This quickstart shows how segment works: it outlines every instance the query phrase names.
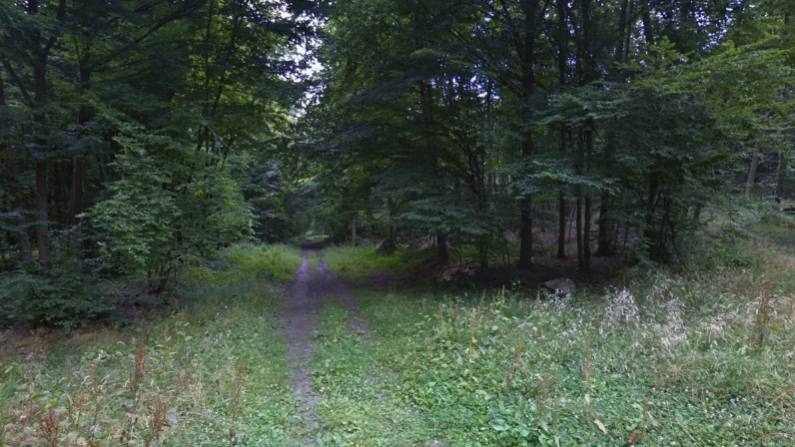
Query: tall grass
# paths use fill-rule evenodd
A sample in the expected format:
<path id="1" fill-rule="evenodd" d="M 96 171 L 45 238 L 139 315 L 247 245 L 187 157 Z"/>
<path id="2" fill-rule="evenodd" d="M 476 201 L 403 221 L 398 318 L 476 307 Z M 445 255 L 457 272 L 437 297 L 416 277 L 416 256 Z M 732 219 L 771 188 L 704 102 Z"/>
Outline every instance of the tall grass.
<path id="1" fill-rule="evenodd" d="M 4 359 L 0 368 L 0 445 L 19 446 L 45 445 L 50 446 L 198 446 L 239 445 L 291 445 L 294 421 L 284 416 L 297 412 L 297 404 L 293 399 L 286 362 L 286 346 L 274 329 L 281 295 L 279 285 L 238 279 L 258 275 L 260 268 L 272 268 L 275 259 L 294 263 L 287 248 L 272 257 L 273 249 L 238 248 L 230 252 L 231 265 L 225 270 L 189 271 L 182 275 L 197 274 L 183 279 L 181 283 L 204 289 L 203 296 L 212 299 L 192 301 L 193 310 L 174 313 L 161 321 L 137 321 L 125 329 L 99 328 L 75 332 L 66 338 L 57 333 L 26 334 L 4 343 Z M 212 294 L 234 290 L 235 296 Z M 255 258 L 263 253 L 264 262 Z"/>
<path id="2" fill-rule="evenodd" d="M 177 278 L 177 290 L 189 307 L 203 301 L 219 299 L 232 300 L 245 296 L 252 287 L 271 281 L 284 283 L 292 279 L 300 266 L 302 253 L 299 247 L 285 244 L 264 245 L 248 244 L 239 244 L 230 247 L 221 252 L 217 260 L 208 264 L 192 267 L 181 273 Z"/>
<path id="3" fill-rule="evenodd" d="M 426 441 L 439 440 L 445 445 L 522 446 L 527 445 L 629 445 L 663 446 L 676 445 L 790 445 L 795 431 L 795 355 L 795 308 L 792 297 L 794 258 L 790 255 L 747 245 L 742 249 L 758 254 L 758 264 L 749 268 L 725 267 L 679 275 L 637 271 L 626 288 L 538 302 L 533 297 L 499 292 L 449 295 L 361 292 L 358 298 L 362 313 L 375 331 L 378 350 L 368 364 L 378 366 L 369 372 L 388 381 L 386 403 L 399 396 L 402 407 L 415 408 L 421 417 L 406 420 L 403 430 Z M 323 378 L 328 382 L 353 380 L 342 374 Z M 359 434 L 362 439 L 377 437 L 375 432 Z M 365 357 L 355 361 L 367 364 Z"/>
<path id="4" fill-rule="evenodd" d="M 222 252 L 220 257 L 231 262 L 232 266 L 232 271 L 237 273 L 238 277 L 246 279 L 253 278 L 275 279 L 281 281 L 288 281 L 293 278 L 301 262 L 301 249 L 295 246 L 284 244 L 261 245 L 255 244 L 238 244 L 228 248 Z"/>
<path id="5" fill-rule="evenodd" d="M 357 246 L 332 246 L 323 250 L 322 254 L 324 261 L 332 271 L 346 279 L 355 280 L 360 280 L 377 273 L 406 274 L 421 264 L 423 257 L 422 253 L 403 247 L 398 248 L 394 253 L 387 255 L 377 254 L 377 246 L 372 244 L 365 244 Z"/>

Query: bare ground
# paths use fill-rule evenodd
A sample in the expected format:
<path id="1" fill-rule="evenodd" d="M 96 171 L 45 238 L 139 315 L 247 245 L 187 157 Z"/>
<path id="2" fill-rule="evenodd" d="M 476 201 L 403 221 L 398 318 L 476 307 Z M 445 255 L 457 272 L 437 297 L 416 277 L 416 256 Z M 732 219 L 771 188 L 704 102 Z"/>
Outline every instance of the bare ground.
<path id="1" fill-rule="evenodd" d="M 361 316 L 351 296 L 350 287 L 340 278 L 328 269 L 324 262 L 319 247 L 304 247 L 301 265 L 294 279 L 288 287 L 285 299 L 282 304 L 280 313 L 285 322 L 283 329 L 288 347 L 288 360 L 292 373 L 294 395 L 302 401 L 301 417 L 306 429 L 317 428 L 320 423 L 313 409 L 321 402 L 321 398 L 312 388 L 311 370 L 310 361 L 313 353 L 312 335 L 318 328 L 320 311 L 325 297 L 332 296 L 341 302 L 351 314 L 350 329 L 354 332 L 370 339 L 372 332 L 368 324 Z M 320 259 L 313 270 L 307 258 L 307 250 L 316 250 Z"/>

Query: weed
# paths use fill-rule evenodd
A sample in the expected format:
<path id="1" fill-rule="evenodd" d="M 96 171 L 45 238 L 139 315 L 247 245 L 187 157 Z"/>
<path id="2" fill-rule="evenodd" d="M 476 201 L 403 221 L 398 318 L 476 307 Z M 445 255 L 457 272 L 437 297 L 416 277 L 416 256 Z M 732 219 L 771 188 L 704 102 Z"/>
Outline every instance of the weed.
<path id="1" fill-rule="evenodd" d="M 140 349 L 136 352 L 135 357 L 134 366 L 130 374 L 129 387 L 132 403 L 133 411 L 138 401 L 138 392 L 144 377 L 146 358 L 146 352 L 144 349 Z"/>
<path id="2" fill-rule="evenodd" d="M 230 438 L 233 442 L 236 437 L 237 426 L 240 413 L 241 401 L 243 394 L 245 383 L 245 364 L 242 360 L 235 371 L 235 378 L 234 391 L 232 399 L 232 427 L 230 430 Z"/>
<path id="3" fill-rule="evenodd" d="M 205 285 L 203 294 L 210 299 L 193 301 L 193 309 L 166 321 L 139 321 L 124 329 L 99 329 L 67 335 L 43 333 L 24 338 L 0 371 L 0 420 L 16 422 L 3 424 L 3 445 L 17 446 L 38 445 L 79 446 L 142 445 L 178 445 L 208 447 L 228 442 L 230 428 L 234 427 L 237 444 L 243 444 L 256 439 L 271 445 L 294 445 L 288 436 L 294 422 L 284 416 L 295 413 L 297 405 L 292 396 L 285 356 L 286 346 L 273 328 L 279 287 L 246 280 L 234 285 L 235 269 L 230 266 L 230 271 L 182 278 L 182 284 Z M 230 285 L 236 292 L 235 301 L 209 295 L 227 287 L 215 288 L 220 284 Z M 245 387 L 241 387 L 243 376 L 234 373 L 241 363 L 245 359 Z M 149 333 L 163 336 L 146 337 Z M 54 419 L 48 412 L 54 410 Z"/>
<path id="4" fill-rule="evenodd" d="M 53 409 L 49 409 L 45 415 L 39 420 L 38 427 L 38 434 L 41 439 L 45 440 L 47 447 L 58 447 L 59 441 L 59 434 L 61 426 L 61 422 Z"/>
<path id="5" fill-rule="evenodd" d="M 772 310 L 771 289 L 768 285 L 763 291 L 757 302 L 757 308 L 755 314 L 754 324 L 755 338 L 755 346 L 757 350 L 763 350 L 770 328 L 771 314 Z"/>
<path id="6" fill-rule="evenodd" d="M 149 425 L 149 433 L 145 441 L 145 446 L 149 447 L 153 440 L 159 440 L 161 431 L 165 425 L 166 421 L 166 410 L 161 398 L 159 396 L 156 400 L 155 405 L 150 418 Z"/>
<path id="7" fill-rule="evenodd" d="M 0 395 L 4 410 L 3 442 L 8 445 L 53 444 L 43 433 L 56 433 L 57 445 L 181 445 L 203 447 L 234 443 L 238 445 L 303 445 L 309 436 L 320 445 L 344 446 L 441 445 L 453 446 L 592 445 L 741 445 L 770 446 L 791 445 L 795 407 L 792 379 L 795 375 L 793 305 L 785 291 L 795 290 L 791 273 L 795 262 L 790 254 L 751 246 L 741 241 L 739 250 L 748 250 L 757 260 L 753 266 L 700 269 L 691 273 L 635 272 L 624 289 L 606 294 L 585 292 L 566 302 L 544 301 L 516 292 L 441 293 L 361 291 L 354 294 L 361 314 L 373 329 L 373 341 L 349 331 L 350 312 L 336 300 L 325 299 L 311 362 L 313 389 L 323 397 L 316 409 L 319 427 L 306 427 L 295 415 L 300 414 L 289 385 L 285 343 L 273 329 L 280 290 L 277 285 L 247 280 L 235 284 L 236 273 L 225 272 L 188 279 L 184 283 L 223 283 L 237 294 L 195 301 L 197 307 L 165 322 L 141 322 L 122 330 L 107 330 L 61 339 L 42 335 L 28 343 L 55 347 L 53 352 L 13 358 L 1 372 Z M 69 440 L 72 432 L 83 438 Z"/>
<path id="8" fill-rule="evenodd" d="M 388 273 L 400 275 L 408 273 L 422 266 L 426 259 L 426 254 L 401 247 L 390 254 L 379 254 L 375 245 L 364 244 L 359 246 L 333 246 L 323 250 L 323 257 L 328 268 L 345 279 L 352 280 L 361 280 L 377 273 Z"/>

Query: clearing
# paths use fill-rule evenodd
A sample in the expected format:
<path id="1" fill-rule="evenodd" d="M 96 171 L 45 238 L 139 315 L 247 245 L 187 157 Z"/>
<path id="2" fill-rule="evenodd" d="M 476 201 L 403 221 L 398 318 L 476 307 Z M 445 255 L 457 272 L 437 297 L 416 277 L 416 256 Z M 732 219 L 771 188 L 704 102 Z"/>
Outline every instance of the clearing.
<path id="1" fill-rule="evenodd" d="M 220 444 L 290 446 L 321 445 L 355 446 L 688 445 L 790 445 L 795 431 L 795 353 L 795 309 L 790 294 L 795 288 L 795 257 L 783 249 L 750 239 L 717 242 L 695 275 L 636 270 L 625 271 L 623 288 L 581 291 L 568 298 L 555 298 L 524 289 L 445 291 L 432 287 L 350 287 L 351 281 L 363 285 L 361 261 L 345 257 L 345 248 L 278 249 L 297 274 L 285 287 L 245 273 L 269 254 L 257 248 L 232 257 L 239 267 L 222 271 L 195 269 L 180 286 L 191 304 L 184 310 L 153 321 L 137 320 L 129 327 L 83 329 L 67 337 L 51 332 L 5 333 L 1 391 L 4 445 L 102 446 L 107 445 L 216 446 Z M 375 256 L 373 247 L 350 248 L 352 256 Z"/>

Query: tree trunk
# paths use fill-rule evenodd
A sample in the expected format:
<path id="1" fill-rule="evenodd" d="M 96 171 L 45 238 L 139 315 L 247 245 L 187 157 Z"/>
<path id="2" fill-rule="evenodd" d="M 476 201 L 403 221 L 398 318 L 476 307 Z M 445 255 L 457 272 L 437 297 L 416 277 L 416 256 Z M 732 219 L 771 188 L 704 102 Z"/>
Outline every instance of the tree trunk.
<path id="1" fill-rule="evenodd" d="M 576 234 L 577 248 L 578 264 L 581 269 L 585 267 L 585 262 L 583 246 L 582 209 L 582 198 L 579 190 L 577 194 L 576 205 Z"/>
<path id="2" fill-rule="evenodd" d="M 78 216 L 84 212 L 85 208 L 85 194 L 86 168 L 84 156 L 78 153 L 73 159 L 73 166 L 70 205 L 70 224 L 74 225 L 78 224 Z M 93 119 L 94 112 L 92 107 L 85 104 L 81 106 L 78 115 L 78 126 L 79 132 L 84 133 L 84 126 Z M 91 75 L 91 71 L 89 67 L 84 66 L 80 68 L 80 94 L 83 98 L 90 89 Z"/>
<path id="3" fill-rule="evenodd" d="M 568 25 L 566 20 L 568 15 L 566 2 L 558 1 L 556 4 L 558 16 L 558 34 L 557 39 L 558 55 L 557 59 L 558 65 L 558 84 L 561 91 L 563 91 L 566 82 L 568 49 L 569 34 Z M 565 193 L 562 188 L 558 194 L 558 238 L 557 257 L 563 260 L 566 256 L 565 252 L 566 222 L 566 202 Z M 561 123 L 560 130 L 560 151 L 563 156 L 566 152 L 566 126 Z"/>
<path id="4" fill-rule="evenodd" d="M 649 188 L 646 206 L 645 224 L 644 231 L 644 239 L 648 247 L 649 256 L 654 259 L 657 254 L 656 239 L 654 227 L 653 225 L 657 199 L 659 191 L 659 182 L 658 173 L 652 172 L 649 176 Z"/>
<path id="5" fill-rule="evenodd" d="M 36 206 L 38 213 L 36 226 L 37 244 L 39 255 L 39 261 L 43 269 L 49 269 L 50 264 L 48 234 L 48 184 L 47 180 L 48 170 L 48 142 L 46 136 L 47 117 L 44 110 L 47 100 L 48 87 L 46 79 L 46 74 L 49 52 L 56 41 L 54 35 L 47 42 L 43 42 L 40 30 L 36 28 L 33 37 L 35 46 L 32 55 L 33 76 L 35 88 L 33 121 L 36 125 L 36 135 L 35 140 L 37 160 L 35 164 Z M 39 7 L 38 0 L 28 0 L 28 13 L 35 16 L 39 14 Z M 60 0 L 57 15 L 59 22 L 65 19 L 66 1 Z"/>
<path id="6" fill-rule="evenodd" d="M 48 233 L 48 206 L 47 169 L 47 161 L 39 161 L 35 164 L 36 184 L 36 202 L 38 214 L 36 227 L 37 245 L 39 256 L 39 261 L 43 269 L 48 269 L 50 265 L 49 256 Z"/>
<path id="7" fill-rule="evenodd" d="M 643 29 L 644 38 L 648 46 L 649 45 L 653 45 L 653 32 L 651 23 L 650 8 L 651 7 L 647 7 L 642 15 Z"/>
<path id="8" fill-rule="evenodd" d="M 609 211 L 609 193 L 603 192 L 601 196 L 598 225 L 598 247 L 595 256 L 609 256 L 613 255 L 613 251 L 611 247 L 610 238 L 610 232 L 608 215 Z"/>
<path id="9" fill-rule="evenodd" d="M 591 234 L 592 208 L 592 199 L 590 191 L 586 191 L 585 200 L 583 235 L 583 251 L 584 269 L 590 269 L 591 250 L 590 246 Z M 586 174 L 590 167 L 593 145 L 593 134 L 591 130 L 587 130 L 584 132 L 585 142 L 585 150 L 583 166 L 583 170 Z"/>
<path id="10" fill-rule="evenodd" d="M 564 192 L 560 190 L 558 200 L 558 218 L 559 222 L 558 229 L 558 240 L 557 257 L 563 260 L 566 256 L 565 251 L 565 242 L 566 220 L 566 201 Z"/>
<path id="11" fill-rule="evenodd" d="M 483 234 L 480 238 L 479 244 L 480 266 L 482 268 L 488 268 L 488 236 Z"/>
<path id="12" fill-rule="evenodd" d="M 752 156 L 751 163 L 748 177 L 744 193 L 744 198 L 749 198 L 753 188 L 757 174 L 758 166 L 762 151 L 762 145 L 760 140 L 755 144 Z"/>
<path id="13" fill-rule="evenodd" d="M 442 232 L 437 232 L 436 239 L 437 251 L 440 263 L 445 264 L 449 261 L 449 252 L 447 244 L 447 239 L 446 235 Z"/>
<path id="14" fill-rule="evenodd" d="M 356 217 L 352 218 L 351 229 L 352 234 L 351 241 L 352 245 L 356 246 L 357 236 L 357 228 Z"/>
<path id="15" fill-rule="evenodd" d="M 787 163 L 786 158 L 784 155 L 783 150 L 779 150 L 779 161 L 776 182 L 776 186 L 775 195 L 777 199 L 782 199 L 784 192 L 784 182 L 786 177 Z"/>
<path id="16" fill-rule="evenodd" d="M 521 54 L 521 95 L 524 121 L 525 125 L 529 120 L 529 109 L 534 90 L 535 79 L 534 66 L 534 50 L 536 29 L 535 18 L 538 7 L 538 0 L 526 0 L 523 4 L 524 14 L 524 39 Z M 520 240 L 519 267 L 526 269 L 532 267 L 532 197 L 528 195 L 521 200 L 521 221 Z M 523 161 L 527 161 L 533 155 L 533 130 L 529 128 L 523 131 L 522 154 Z"/>
<path id="17" fill-rule="evenodd" d="M 36 206 L 38 212 L 36 228 L 37 244 L 39 255 L 39 261 L 43 269 L 48 269 L 50 265 L 48 235 L 48 187 L 47 177 L 48 173 L 47 150 L 47 140 L 45 136 L 47 122 L 46 115 L 41 109 L 45 105 L 47 92 L 46 75 L 47 54 L 40 50 L 35 57 L 34 65 L 35 99 L 37 111 L 34 116 L 34 121 L 37 125 L 36 134 L 37 160 L 35 164 Z"/>
<path id="18" fill-rule="evenodd" d="M 591 250 L 590 246 L 591 236 L 592 206 L 592 198 L 588 194 L 584 201 L 584 214 L 583 237 L 583 249 L 584 269 L 590 269 Z"/>
<path id="19" fill-rule="evenodd" d="M 23 205 L 21 194 L 17 187 L 17 183 L 18 179 L 16 161 L 12 149 L 10 138 L 5 135 L 0 135 L 0 153 L 5 154 L 8 188 L 8 193 L 11 197 L 11 208 L 15 210 L 21 209 Z M 23 225 L 19 232 L 14 235 L 19 246 L 23 263 L 28 264 L 33 262 L 33 256 L 30 241 L 23 221 Z M 0 109 L 6 106 L 4 86 L 4 81 L 0 71 Z M 20 218 L 21 222 L 25 218 Z"/>
<path id="20" fill-rule="evenodd" d="M 622 22 L 624 27 L 622 35 L 623 39 L 621 47 L 622 51 L 620 57 L 623 62 L 627 62 L 629 58 L 630 45 L 631 41 L 633 18 L 633 0 L 625 0 L 622 4 Z"/>

